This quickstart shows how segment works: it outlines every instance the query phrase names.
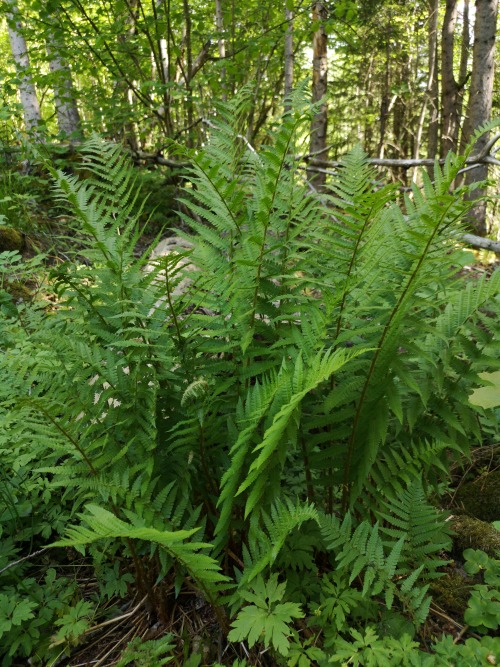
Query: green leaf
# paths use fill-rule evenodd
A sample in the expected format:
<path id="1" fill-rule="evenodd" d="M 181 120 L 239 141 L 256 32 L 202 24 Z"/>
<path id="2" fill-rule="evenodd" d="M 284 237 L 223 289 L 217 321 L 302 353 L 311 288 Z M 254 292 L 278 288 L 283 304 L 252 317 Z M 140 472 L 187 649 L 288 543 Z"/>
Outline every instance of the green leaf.
<path id="1" fill-rule="evenodd" d="M 19 599 L 13 595 L 8 595 L 0 594 L 0 637 L 4 634 L 9 632 L 13 627 L 22 625 L 26 621 L 34 618 L 33 610 L 38 606 L 36 602 L 24 599 Z"/>
<path id="2" fill-rule="evenodd" d="M 247 640 L 250 648 L 259 641 L 263 642 L 266 647 L 273 646 L 281 655 L 286 656 L 289 650 L 289 643 L 288 638 L 291 633 L 289 625 L 294 618 L 300 618 L 304 616 L 299 604 L 290 602 L 276 603 L 283 598 L 286 587 L 285 583 L 278 584 L 277 574 L 273 574 L 267 583 L 259 576 L 252 585 L 255 596 L 260 596 L 259 605 L 248 605 L 241 610 L 232 624 L 232 629 L 228 635 L 229 641 L 242 641 Z M 240 595 L 248 600 L 248 593 L 243 590 Z"/>
<path id="3" fill-rule="evenodd" d="M 500 406 L 500 370 L 492 373 L 480 373 L 479 375 L 489 386 L 476 389 L 470 394 L 469 399 L 470 403 L 486 409 Z"/>

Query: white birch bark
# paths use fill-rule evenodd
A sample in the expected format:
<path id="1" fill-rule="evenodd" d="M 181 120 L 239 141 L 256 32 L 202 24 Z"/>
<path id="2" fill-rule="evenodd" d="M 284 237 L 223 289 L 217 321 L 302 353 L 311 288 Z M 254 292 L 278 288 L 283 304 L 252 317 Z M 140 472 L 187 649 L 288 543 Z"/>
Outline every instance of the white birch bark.
<path id="1" fill-rule="evenodd" d="M 15 64 L 19 80 L 18 87 L 22 106 L 25 125 L 27 131 L 36 132 L 42 120 L 36 90 L 30 74 L 30 63 L 26 41 L 22 33 L 22 27 L 19 9 L 15 0 L 5 0 L 5 7 L 8 26 L 8 31 L 12 54 Z"/>
<path id="2" fill-rule="evenodd" d="M 322 100 L 320 108 L 313 118 L 311 125 L 310 152 L 316 159 L 326 160 L 328 156 L 327 141 L 327 132 L 328 110 L 326 98 L 328 69 L 327 52 L 327 36 L 324 25 L 327 18 L 327 8 L 324 2 L 314 2 L 312 6 L 312 22 L 320 24 L 313 36 L 313 64 L 312 87 L 312 98 L 313 104 Z M 309 172 L 308 177 L 309 181 L 319 192 L 324 188 L 326 177 L 325 173 Z"/>
<path id="3" fill-rule="evenodd" d="M 81 132 L 79 111 L 76 104 L 74 91 L 72 82 L 71 71 L 61 52 L 61 41 L 51 29 L 46 36 L 46 47 L 49 60 L 49 64 L 50 70 L 54 76 L 53 85 L 54 99 L 59 131 L 68 136 L 79 136 Z"/>
<path id="4" fill-rule="evenodd" d="M 287 22 L 287 29 L 285 35 L 284 66 L 284 78 L 285 112 L 290 111 L 290 104 L 289 100 L 293 87 L 294 54 L 293 51 L 293 10 L 288 8 L 288 3 L 285 1 L 285 18 Z"/>
<path id="5" fill-rule="evenodd" d="M 224 62 L 226 54 L 225 45 L 225 41 L 222 35 L 224 32 L 224 26 L 222 5 L 221 0 L 215 0 L 215 11 L 216 29 L 219 34 L 218 43 L 218 50 L 220 59 Z M 221 83 L 223 91 L 222 96 L 223 101 L 227 101 L 226 78 L 226 67 L 221 67 Z"/>
<path id="6" fill-rule="evenodd" d="M 493 91 L 495 55 L 495 41 L 498 10 L 498 0 L 476 0 L 472 73 L 469 97 L 467 128 L 467 134 L 469 138 L 477 128 L 491 118 Z M 470 221 L 478 235 L 485 236 L 487 232 L 486 209 L 486 202 L 482 199 L 473 210 Z M 466 172 L 466 184 L 486 179 L 488 174 L 488 165 L 484 164 L 471 172 Z M 489 134 L 483 134 L 476 144 L 475 152 L 480 153 L 489 142 Z M 472 194 L 474 198 L 484 198 L 485 189 L 477 189 Z"/>
<path id="7" fill-rule="evenodd" d="M 432 106 L 435 102 L 433 87 L 436 71 L 436 50 L 437 38 L 438 18 L 439 0 L 431 0 L 429 11 L 428 38 L 428 74 L 426 90 L 420 113 L 415 137 L 414 158 L 418 160 L 423 132 L 425 119 L 428 105 Z M 431 109 L 431 118 L 433 113 L 433 109 Z"/>

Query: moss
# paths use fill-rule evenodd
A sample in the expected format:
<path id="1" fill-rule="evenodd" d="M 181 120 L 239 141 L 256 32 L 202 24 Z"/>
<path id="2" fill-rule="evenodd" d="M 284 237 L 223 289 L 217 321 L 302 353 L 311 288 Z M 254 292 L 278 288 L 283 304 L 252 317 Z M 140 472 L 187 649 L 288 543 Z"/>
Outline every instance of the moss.
<path id="1" fill-rule="evenodd" d="M 23 234 L 12 228 L 8 227 L 0 227 L 0 252 L 16 250 L 21 251 L 25 248 L 25 240 Z"/>
<path id="2" fill-rule="evenodd" d="M 23 283 L 19 281 L 13 280 L 15 281 L 9 281 L 4 285 L 4 289 L 11 295 L 16 303 L 20 301 L 31 301 L 33 295 L 28 287 Z"/>
<path id="3" fill-rule="evenodd" d="M 491 524 L 469 516 L 464 515 L 462 516 L 455 516 L 452 521 L 453 530 L 457 533 L 454 539 L 454 552 L 457 557 L 461 557 L 464 550 L 468 548 L 480 549 L 484 551 L 489 555 L 494 557 L 500 549 L 500 531 L 496 530 Z"/>
<path id="4" fill-rule="evenodd" d="M 473 481 L 465 484 L 458 490 L 456 497 L 456 501 L 459 506 L 463 507 L 466 513 L 479 519 L 488 522 L 500 520 L 500 469 L 492 472 L 488 473 Z"/>
<path id="5" fill-rule="evenodd" d="M 449 612 L 460 615 L 461 618 L 466 610 L 471 591 L 471 587 L 475 583 L 472 578 L 464 576 L 456 571 L 450 571 L 440 578 L 431 582 L 431 591 L 434 601 Z"/>

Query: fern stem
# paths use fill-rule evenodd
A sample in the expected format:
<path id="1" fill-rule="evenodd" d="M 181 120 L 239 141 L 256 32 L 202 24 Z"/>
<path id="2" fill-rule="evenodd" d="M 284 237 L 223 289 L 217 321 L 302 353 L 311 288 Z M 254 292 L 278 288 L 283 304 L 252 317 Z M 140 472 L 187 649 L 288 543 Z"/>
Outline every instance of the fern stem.
<path id="1" fill-rule="evenodd" d="M 342 320 L 348 293 L 348 284 L 351 276 L 361 243 L 363 237 L 368 225 L 371 220 L 371 215 L 373 211 L 373 206 L 369 212 L 357 238 L 350 260 L 344 284 L 343 293 L 342 295 L 334 338 L 337 339 L 340 332 Z M 338 349 L 336 345 L 334 349 Z"/>
<path id="2" fill-rule="evenodd" d="M 454 203 L 452 199 L 442 213 L 434 227 L 432 233 L 429 237 L 421 253 L 418 261 L 409 279 L 387 321 L 378 345 L 371 362 L 363 387 L 356 411 L 351 432 L 348 443 L 347 456 L 344 468 L 342 499 L 342 511 L 346 512 L 349 502 L 349 498 L 351 485 L 349 481 L 356 437 L 358 428 L 360 423 L 361 414 L 376 366 L 386 338 L 391 328 L 392 323 L 404 302 L 409 292 L 411 286 L 416 279 L 429 251 L 429 249 L 448 211 Z"/>
<path id="3" fill-rule="evenodd" d="M 362 239 L 371 219 L 371 215 L 373 211 L 373 206 L 369 212 L 357 237 L 354 248 L 352 252 L 349 264 L 347 271 L 342 294 L 334 337 L 334 350 L 338 349 L 337 339 L 340 333 L 348 292 L 348 288 L 349 280 L 351 276 L 361 243 Z M 328 488 L 327 497 L 327 510 L 328 514 L 333 514 L 333 489 L 331 483 Z M 330 391 L 332 392 L 335 387 L 335 376 L 333 373 L 330 379 Z M 333 475 L 333 466 L 328 471 L 331 479 Z M 329 425 L 328 430 L 331 435 L 332 432 L 332 425 Z"/>
<path id="4" fill-rule="evenodd" d="M 277 186 L 282 173 L 285 167 L 285 163 L 288 152 L 297 124 L 295 121 L 293 128 L 289 133 L 286 144 L 283 150 L 279 167 L 276 174 L 272 196 L 267 211 L 266 222 L 263 229 L 263 237 L 259 253 L 255 286 L 252 302 L 250 321 L 250 328 L 253 329 L 255 323 L 256 311 L 263 265 L 263 259 L 266 246 L 267 235 L 271 220 L 271 215 L 278 190 Z M 250 357 L 246 357 L 244 367 L 248 368 L 250 364 Z M 250 378 L 248 377 L 245 382 L 245 389 L 248 389 L 250 385 Z"/>
<path id="5" fill-rule="evenodd" d="M 136 575 L 136 581 L 140 592 L 147 597 L 146 602 L 146 606 L 149 612 L 157 614 L 157 607 L 153 588 L 144 570 L 143 564 L 138 556 L 134 545 L 132 539 L 128 538 L 125 538 L 128 547 L 131 553 L 134 564 Z M 113 503 L 113 511 L 116 517 L 119 518 L 119 510 Z"/>
<path id="6" fill-rule="evenodd" d="M 200 424 L 200 436 L 199 440 L 200 446 L 200 456 L 205 479 L 206 496 L 203 501 L 207 511 L 208 517 L 211 513 L 214 518 L 218 515 L 216 509 L 210 497 L 210 492 L 212 492 L 216 497 L 218 494 L 213 477 L 210 473 L 207 461 L 205 443 L 205 431 L 203 425 Z"/>
<path id="7" fill-rule="evenodd" d="M 304 436 L 302 434 L 300 441 L 301 442 L 302 456 L 304 464 L 304 468 L 306 481 L 307 497 L 308 501 L 311 503 L 313 502 L 315 497 L 312 477 L 308 454 Z"/>
<path id="8" fill-rule="evenodd" d="M 89 468 L 93 476 L 97 476 L 98 473 L 92 462 L 90 460 L 75 438 L 73 438 L 71 434 L 58 423 L 43 406 L 37 406 L 40 411 L 56 428 L 59 432 L 63 434 L 65 437 L 74 447 L 79 453 Z"/>

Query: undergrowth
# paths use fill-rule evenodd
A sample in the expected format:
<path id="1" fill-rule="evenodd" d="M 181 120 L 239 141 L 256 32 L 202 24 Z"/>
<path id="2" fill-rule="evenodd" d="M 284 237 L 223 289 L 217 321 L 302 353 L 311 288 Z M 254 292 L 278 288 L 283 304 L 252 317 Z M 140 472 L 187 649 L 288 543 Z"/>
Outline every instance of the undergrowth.
<path id="1" fill-rule="evenodd" d="M 467 157 L 450 156 L 401 201 L 393 186 L 374 188 L 374 173 L 359 147 L 348 155 L 323 199 L 310 192 L 294 162 L 311 108 L 298 96 L 266 145 L 256 153 L 235 130 L 244 100 L 226 107 L 204 152 L 191 156 L 190 195 L 182 201 L 191 250 L 158 259 L 146 272 L 147 256 L 135 257 L 141 208 L 134 172 L 117 147 L 93 138 L 84 147 L 89 177 L 82 181 L 49 165 L 59 206 L 65 206 L 87 243 L 77 261 L 56 266 L 46 280 L 53 298 L 4 307 L 2 321 L 0 466 L 2 497 L 0 564 L 1 590 L 0 643 L 6 667 L 18 656 L 29 656 L 35 664 L 53 665 L 86 643 L 94 627 L 122 613 L 112 603 L 128 597 L 148 611 L 144 647 L 137 637 L 120 659 L 120 649 L 105 664 L 188 664 L 383 665 L 485 664 L 500 652 L 497 638 L 486 636 L 494 592 L 475 595 L 474 624 L 479 636 L 455 645 L 451 636 L 422 644 L 417 640 L 430 610 L 429 582 L 440 575 L 451 540 L 446 514 L 434 505 L 448 482 L 450 466 L 482 438 L 482 423 L 491 431 L 495 414 L 467 402 L 479 372 L 497 370 L 500 272 L 466 283 L 459 270 L 470 259 L 456 240 L 471 203 L 452 186 Z M 175 601 L 190 591 L 210 605 L 212 624 L 196 649 L 174 632 L 154 641 L 170 628 Z M 90 569 L 96 586 L 77 585 L 81 568 Z"/>

